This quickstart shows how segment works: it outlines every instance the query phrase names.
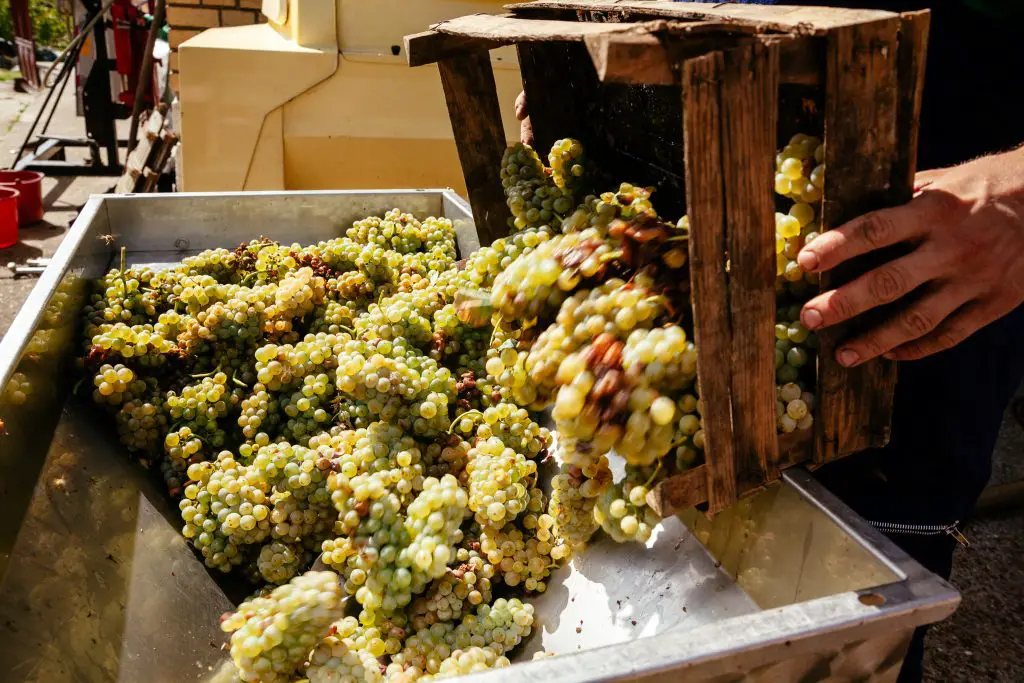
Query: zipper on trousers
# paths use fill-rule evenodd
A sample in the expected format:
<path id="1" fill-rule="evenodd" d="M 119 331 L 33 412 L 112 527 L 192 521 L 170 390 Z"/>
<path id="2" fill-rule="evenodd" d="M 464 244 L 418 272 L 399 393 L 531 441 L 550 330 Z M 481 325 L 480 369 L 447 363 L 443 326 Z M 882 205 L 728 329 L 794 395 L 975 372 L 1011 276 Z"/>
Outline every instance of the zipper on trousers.
<path id="1" fill-rule="evenodd" d="M 958 527 L 959 520 L 947 525 L 922 525 L 871 521 L 867 522 L 883 533 L 929 536 L 944 534 L 949 535 L 961 545 L 966 547 L 971 544 Z"/>

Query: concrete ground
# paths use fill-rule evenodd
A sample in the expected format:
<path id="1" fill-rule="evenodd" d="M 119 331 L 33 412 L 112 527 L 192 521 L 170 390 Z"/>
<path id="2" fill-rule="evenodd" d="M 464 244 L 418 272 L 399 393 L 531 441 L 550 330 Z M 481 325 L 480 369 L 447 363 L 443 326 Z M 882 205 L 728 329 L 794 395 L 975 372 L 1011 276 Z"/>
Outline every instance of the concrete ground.
<path id="1" fill-rule="evenodd" d="M 972 545 L 959 551 L 952 579 L 965 598 L 955 616 L 934 629 L 928 643 L 926 667 L 928 683 L 975 683 L 983 681 L 1018 683 L 1024 680 L 1024 505 L 996 515 L 982 516 L 967 525 L 965 532 Z M 110 191 L 116 178 L 45 179 L 44 199 L 47 210 L 44 223 L 21 231 L 21 241 L 12 248 L 0 250 L 0 338 L 6 331 L 35 282 L 35 278 L 14 279 L 4 267 L 9 261 L 22 262 L 27 258 L 51 256 L 89 195 Z M 11 83 L 0 83 L 0 167 L 8 168 L 41 101 L 41 97 L 15 93 Z M 1024 430 L 1008 413 L 996 448 L 993 484 L 1024 480 Z M 73 98 L 65 96 L 49 130 L 66 135 L 84 135 L 84 121 L 75 115 Z"/>
<path id="2" fill-rule="evenodd" d="M 79 211 L 91 195 L 110 191 L 118 179 L 110 177 L 47 178 L 43 182 L 43 194 L 46 211 L 43 222 L 20 230 L 19 242 L 12 247 L 0 250 L 0 337 L 4 334 L 21 305 L 35 283 L 35 278 L 15 278 L 6 266 L 10 262 L 22 264 L 28 259 L 46 257 L 52 255 Z M 13 82 L 0 82 L 0 168 L 10 168 L 43 102 L 43 95 L 14 92 Z M 84 120 L 76 115 L 73 88 L 67 88 L 49 127 L 48 133 L 70 136 L 85 136 Z M 127 122 L 119 122 L 120 137 L 127 137 Z"/>

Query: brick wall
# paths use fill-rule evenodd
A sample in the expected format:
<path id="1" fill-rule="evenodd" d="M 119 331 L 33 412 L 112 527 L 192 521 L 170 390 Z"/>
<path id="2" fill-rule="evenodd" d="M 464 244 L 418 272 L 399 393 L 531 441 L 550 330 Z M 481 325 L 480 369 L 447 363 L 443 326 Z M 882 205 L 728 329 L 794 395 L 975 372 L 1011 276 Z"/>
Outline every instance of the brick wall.
<path id="1" fill-rule="evenodd" d="M 169 0 L 167 8 L 167 23 L 171 28 L 169 40 L 172 51 L 170 60 L 171 72 L 171 88 L 178 90 L 178 72 L 177 49 L 180 44 L 208 28 L 224 26 L 235 26 L 262 23 L 264 19 L 261 14 L 262 0 Z"/>

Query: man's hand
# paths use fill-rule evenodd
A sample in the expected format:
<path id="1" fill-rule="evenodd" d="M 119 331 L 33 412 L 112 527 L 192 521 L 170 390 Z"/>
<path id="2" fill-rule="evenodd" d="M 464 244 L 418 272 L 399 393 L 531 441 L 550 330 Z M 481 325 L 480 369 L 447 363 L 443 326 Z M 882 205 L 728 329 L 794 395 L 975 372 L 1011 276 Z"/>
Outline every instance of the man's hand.
<path id="1" fill-rule="evenodd" d="M 523 144 L 532 145 L 534 141 L 532 127 L 528 112 L 525 92 L 520 92 L 515 103 L 515 114 L 517 119 L 521 124 L 521 141 Z"/>
<path id="2" fill-rule="evenodd" d="M 912 251 L 806 303 L 800 319 L 811 330 L 834 325 L 880 305 L 901 300 L 899 312 L 870 331 L 841 343 L 836 352 L 839 363 L 850 368 L 880 355 L 895 360 L 916 360 L 956 345 L 982 327 L 1012 311 L 1024 301 L 1024 147 L 1014 151 L 986 157 L 952 168 L 921 173 L 916 177 L 915 198 L 905 206 L 873 212 L 817 237 L 800 252 L 797 263 L 806 271 L 825 272 L 854 257 L 894 244 L 912 244 Z"/>

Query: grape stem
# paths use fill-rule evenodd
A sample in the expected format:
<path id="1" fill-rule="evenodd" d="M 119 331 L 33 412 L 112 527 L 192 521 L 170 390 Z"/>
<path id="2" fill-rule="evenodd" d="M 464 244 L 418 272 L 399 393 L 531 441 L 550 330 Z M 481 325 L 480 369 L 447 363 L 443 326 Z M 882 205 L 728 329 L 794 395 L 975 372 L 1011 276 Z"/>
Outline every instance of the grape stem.
<path id="1" fill-rule="evenodd" d="M 646 481 L 643 486 L 646 489 L 648 489 L 653 480 L 654 480 L 660 471 L 662 466 L 662 460 L 659 459 L 657 462 L 656 468 Z"/>
<path id="2" fill-rule="evenodd" d="M 199 379 L 209 377 L 215 374 L 220 371 L 221 368 L 219 364 L 215 369 L 206 373 L 189 375 L 190 378 Z"/>
<path id="3" fill-rule="evenodd" d="M 122 282 L 123 290 L 123 299 L 122 303 L 125 309 L 128 310 L 128 297 L 127 280 L 125 276 L 126 262 L 126 246 L 122 246 L 120 250 L 120 278 Z"/>
<path id="4" fill-rule="evenodd" d="M 455 420 L 451 424 L 447 432 L 451 434 L 456 425 L 461 423 L 462 418 L 468 418 L 474 422 L 476 417 L 483 418 L 483 413 L 480 411 L 475 409 L 466 412 L 461 415 L 457 416 Z"/>

